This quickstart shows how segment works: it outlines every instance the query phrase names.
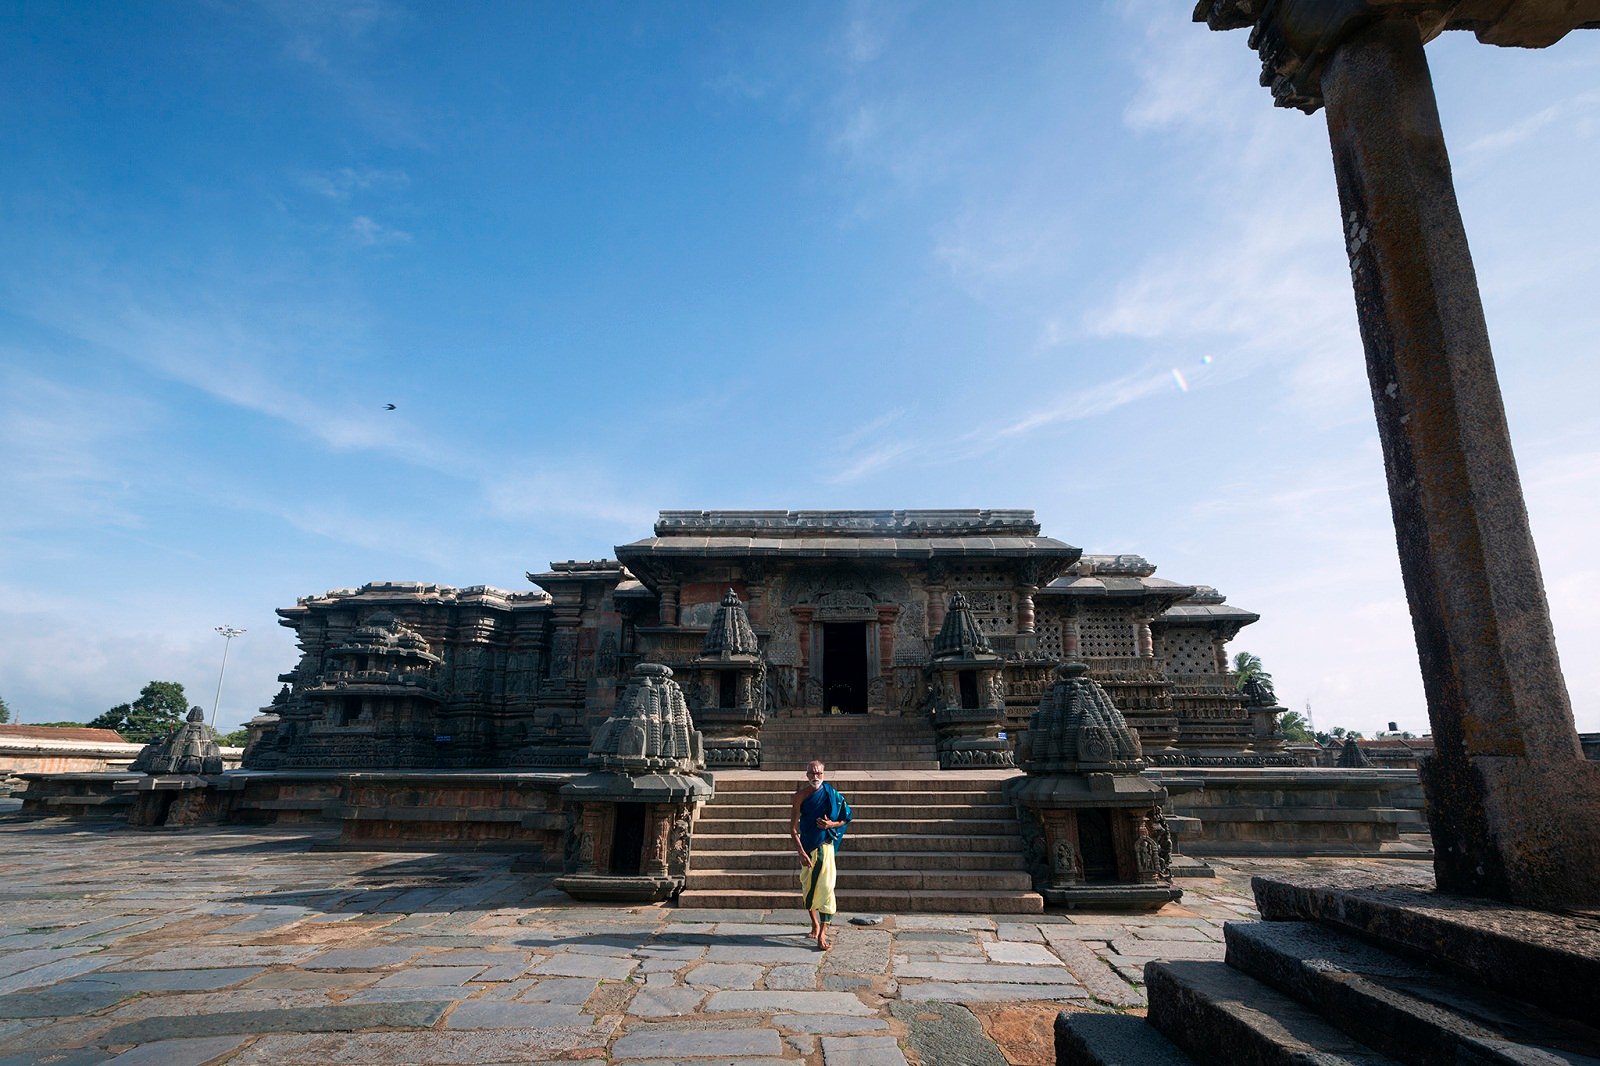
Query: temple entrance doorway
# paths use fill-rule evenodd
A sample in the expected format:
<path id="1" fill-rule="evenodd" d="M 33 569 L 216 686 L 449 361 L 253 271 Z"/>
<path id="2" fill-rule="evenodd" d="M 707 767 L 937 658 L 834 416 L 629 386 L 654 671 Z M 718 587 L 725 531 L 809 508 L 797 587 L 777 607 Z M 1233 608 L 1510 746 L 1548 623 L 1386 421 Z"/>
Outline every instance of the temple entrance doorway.
<path id="1" fill-rule="evenodd" d="M 869 666 L 867 622 L 828 622 L 822 623 L 823 711 L 827 713 L 836 707 L 841 713 L 866 714 L 868 707 L 868 680 Z"/>

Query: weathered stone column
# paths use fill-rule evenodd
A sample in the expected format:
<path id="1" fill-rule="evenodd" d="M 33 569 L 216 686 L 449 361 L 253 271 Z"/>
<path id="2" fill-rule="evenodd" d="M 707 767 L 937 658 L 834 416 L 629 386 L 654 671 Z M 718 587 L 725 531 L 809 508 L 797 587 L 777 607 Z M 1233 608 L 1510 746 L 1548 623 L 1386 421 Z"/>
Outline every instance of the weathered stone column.
<path id="1" fill-rule="evenodd" d="M 1355 32 L 1325 62 L 1322 83 L 1356 301 L 1384 455 L 1400 556 L 1437 752 L 1424 773 L 1440 889 L 1548 905 L 1600 902 L 1600 767 L 1584 762 L 1561 669 L 1500 395 L 1487 330 L 1419 32 L 1411 20 L 1381 19 Z"/>
<path id="2" fill-rule="evenodd" d="M 1434 34 L 1451 23 L 1453 3 L 1289 0 L 1263 7 L 1238 0 L 1201 0 L 1194 15 L 1219 30 L 1248 26 L 1276 103 L 1310 112 L 1325 106 L 1360 326 L 1383 450 L 1398 546 L 1436 749 L 1423 771 L 1439 889 L 1550 907 L 1600 904 L 1600 767 L 1582 760 L 1516 469 L 1476 280 L 1456 199 L 1418 19 Z M 1523 4 L 1461 23 L 1492 43 L 1542 47 L 1584 23 L 1571 6 Z"/>

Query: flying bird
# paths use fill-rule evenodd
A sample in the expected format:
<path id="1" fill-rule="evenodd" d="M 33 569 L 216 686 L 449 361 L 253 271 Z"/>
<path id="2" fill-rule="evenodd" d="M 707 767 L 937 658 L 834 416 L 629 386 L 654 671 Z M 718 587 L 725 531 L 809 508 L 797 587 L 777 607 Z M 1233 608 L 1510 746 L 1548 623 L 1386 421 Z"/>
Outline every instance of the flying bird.
<path id="1" fill-rule="evenodd" d="M 387 403 L 385 406 L 385 410 L 389 410 L 391 411 L 396 409 L 396 405 L 392 403 Z"/>

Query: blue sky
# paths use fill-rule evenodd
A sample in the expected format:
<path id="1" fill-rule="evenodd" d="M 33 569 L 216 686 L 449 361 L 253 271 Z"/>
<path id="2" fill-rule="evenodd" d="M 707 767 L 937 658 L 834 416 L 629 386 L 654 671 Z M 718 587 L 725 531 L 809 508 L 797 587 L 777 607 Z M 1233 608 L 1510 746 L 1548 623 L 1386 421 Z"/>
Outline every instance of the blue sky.
<path id="1" fill-rule="evenodd" d="M 1034 507 L 1049 534 L 1091 551 L 1140 551 L 1171 579 L 1212 584 L 1263 618 L 1235 643 L 1264 657 L 1286 702 L 1326 726 L 1426 728 L 1343 250 L 1323 119 L 1273 109 L 1244 38 L 1191 25 L 1188 4 L 424 5 L 358 3 L 10 4 L 0 22 L 0 693 L 25 721 L 91 718 L 154 678 L 178 680 L 209 706 L 222 654 L 221 623 L 247 628 L 233 646 L 220 722 L 243 722 L 297 658 L 272 612 L 302 596 L 379 579 L 527 587 L 523 572 L 645 536 L 657 509 L 684 507 Z M 1428 49 L 1579 727 L 1600 730 L 1597 526 L 1600 495 L 1600 300 L 1600 34 L 1578 34 L 1542 53 L 1495 49 L 1453 34 Z"/>

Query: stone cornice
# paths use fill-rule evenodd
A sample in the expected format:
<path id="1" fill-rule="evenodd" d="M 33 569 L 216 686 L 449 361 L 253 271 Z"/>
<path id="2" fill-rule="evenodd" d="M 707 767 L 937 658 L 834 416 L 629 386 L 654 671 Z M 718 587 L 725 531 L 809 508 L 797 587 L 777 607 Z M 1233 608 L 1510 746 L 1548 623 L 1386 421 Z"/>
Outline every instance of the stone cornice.
<path id="1" fill-rule="evenodd" d="M 1248 45 L 1260 55 L 1262 64 L 1261 84 L 1271 89 L 1276 106 L 1296 108 L 1310 115 L 1322 106 L 1321 71 L 1328 56 L 1361 27 L 1380 18 L 1405 18 L 1415 21 L 1425 43 L 1446 29 L 1471 30 L 1485 44 L 1534 48 L 1552 45 L 1574 29 L 1600 27 L 1600 0 L 1199 0 L 1193 12 L 1194 21 L 1206 23 L 1213 30 L 1251 29 Z"/>

